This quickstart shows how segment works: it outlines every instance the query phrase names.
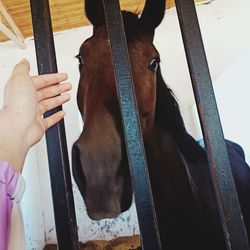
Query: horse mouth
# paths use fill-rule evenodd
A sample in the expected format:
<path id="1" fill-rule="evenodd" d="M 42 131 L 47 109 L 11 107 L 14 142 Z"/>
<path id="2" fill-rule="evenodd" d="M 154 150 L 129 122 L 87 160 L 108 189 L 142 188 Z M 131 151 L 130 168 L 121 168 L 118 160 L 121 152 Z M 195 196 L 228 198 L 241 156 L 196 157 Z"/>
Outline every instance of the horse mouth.
<path id="1" fill-rule="evenodd" d="M 104 213 L 100 212 L 94 213 L 89 213 L 88 211 L 88 215 L 91 220 L 100 221 L 98 220 L 106 219 L 110 219 L 118 217 L 120 213 L 114 214 L 109 214 L 111 215 Z"/>
<path id="2" fill-rule="evenodd" d="M 102 204 L 99 208 L 98 205 L 90 206 L 92 205 L 87 205 L 87 213 L 90 219 L 95 220 L 109 219 L 118 217 L 120 215 L 121 211 L 120 204 L 118 203 L 115 204 L 117 205 L 112 205 L 112 208 L 110 209 L 106 209 L 104 210 L 102 206 Z M 88 202 L 85 203 L 88 204 Z"/>

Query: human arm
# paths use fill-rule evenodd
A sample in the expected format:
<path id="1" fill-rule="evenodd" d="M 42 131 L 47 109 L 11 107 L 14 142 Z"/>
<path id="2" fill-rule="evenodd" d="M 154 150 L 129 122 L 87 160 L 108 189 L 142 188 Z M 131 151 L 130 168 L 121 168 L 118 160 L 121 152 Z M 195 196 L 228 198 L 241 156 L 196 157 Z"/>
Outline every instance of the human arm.
<path id="1" fill-rule="evenodd" d="M 71 89 L 70 83 L 56 84 L 67 79 L 67 74 L 50 74 L 31 77 L 29 74 L 29 64 L 27 60 L 24 60 L 15 66 L 11 77 L 6 85 L 4 95 L 4 105 L 0 112 L 0 159 L 3 160 L 8 161 L 10 164 L 16 171 L 21 172 L 23 167 L 24 160 L 30 147 L 39 141 L 47 129 L 59 121 L 64 117 L 64 111 L 60 111 L 47 118 L 42 116 L 45 112 L 58 106 L 68 101 L 70 98 L 70 94 L 59 95 Z"/>

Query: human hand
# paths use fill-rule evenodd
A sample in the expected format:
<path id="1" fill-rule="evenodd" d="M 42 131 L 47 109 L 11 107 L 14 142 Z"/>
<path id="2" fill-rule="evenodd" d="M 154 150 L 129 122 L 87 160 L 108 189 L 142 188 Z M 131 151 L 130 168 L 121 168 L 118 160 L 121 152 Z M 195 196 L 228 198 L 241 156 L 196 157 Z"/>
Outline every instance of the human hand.
<path id="1" fill-rule="evenodd" d="M 71 84 L 68 83 L 56 84 L 67 79 L 67 74 L 50 74 L 31 77 L 29 74 L 29 64 L 27 60 L 24 60 L 15 66 L 11 77 L 6 85 L 4 95 L 4 106 L 0 112 L 0 159 L 9 161 L 9 162 L 16 170 L 21 171 L 25 156 L 30 147 L 39 141 L 47 129 L 52 126 L 64 117 L 64 111 L 60 111 L 46 118 L 42 116 L 45 112 L 65 103 L 70 100 L 70 94 L 59 95 L 71 89 Z"/>

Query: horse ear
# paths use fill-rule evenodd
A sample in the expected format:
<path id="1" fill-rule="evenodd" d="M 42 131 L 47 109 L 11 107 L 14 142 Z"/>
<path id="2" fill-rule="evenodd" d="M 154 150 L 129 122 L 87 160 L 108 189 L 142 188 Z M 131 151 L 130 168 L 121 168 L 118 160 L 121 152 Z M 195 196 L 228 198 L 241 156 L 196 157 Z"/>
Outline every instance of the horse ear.
<path id="1" fill-rule="evenodd" d="M 103 7 L 102 0 L 85 0 L 85 10 L 87 17 L 92 24 L 95 28 L 101 25 L 105 22 L 104 8 Z"/>
<path id="2" fill-rule="evenodd" d="M 146 31 L 147 30 L 153 32 L 156 27 L 160 24 L 164 16 L 166 7 L 166 0 L 146 0 L 145 6 L 140 19 Z"/>

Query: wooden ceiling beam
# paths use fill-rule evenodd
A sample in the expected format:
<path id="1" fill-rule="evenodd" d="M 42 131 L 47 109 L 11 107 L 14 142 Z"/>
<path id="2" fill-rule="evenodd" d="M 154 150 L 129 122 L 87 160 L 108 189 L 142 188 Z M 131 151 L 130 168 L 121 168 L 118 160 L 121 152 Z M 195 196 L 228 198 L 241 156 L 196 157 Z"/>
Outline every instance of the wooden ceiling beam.
<path id="1" fill-rule="evenodd" d="M 24 37 L 19 29 L 12 18 L 9 14 L 2 2 L 0 0 L 0 14 L 3 14 L 0 16 L 3 16 L 10 27 L 12 29 L 10 29 L 4 24 L 3 23 L 1 19 L 0 20 L 0 31 L 6 36 L 10 39 L 14 41 L 20 48 L 26 48 L 26 46 L 24 43 Z"/>
<path id="2" fill-rule="evenodd" d="M 25 45 L 23 40 L 22 40 L 18 37 L 9 29 L 1 22 L 0 23 L 0 31 L 7 37 L 16 43 L 19 47 L 23 49 L 26 48 L 26 45 Z"/>
<path id="3" fill-rule="evenodd" d="M 2 22 L 8 29 L 14 33 L 19 40 L 23 42 L 25 38 L 33 36 L 32 23 L 31 21 L 29 0 L 0 0 L 0 7 L 2 10 L 0 13 L 4 12 L 6 16 L 2 15 Z M 86 17 L 84 9 L 84 0 L 50 0 L 51 13 L 52 19 L 52 23 L 54 32 L 75 28 L 83 26 L 90 24 Z M 140 13 L 144 6 L 146 0 L 120 0 L 121 8 L 130 11 Z M 0 42 L 3 41 L 9 40 L 9 36 L 3 35 L 0 31 Z M 167 0 L 167 8 L 170 8 L 174 6 L 174 0 Z M 211 1 L 213 0 L 195 0 L 195 2 L 204 2 Z"/>

